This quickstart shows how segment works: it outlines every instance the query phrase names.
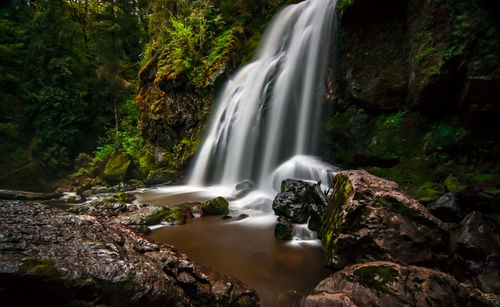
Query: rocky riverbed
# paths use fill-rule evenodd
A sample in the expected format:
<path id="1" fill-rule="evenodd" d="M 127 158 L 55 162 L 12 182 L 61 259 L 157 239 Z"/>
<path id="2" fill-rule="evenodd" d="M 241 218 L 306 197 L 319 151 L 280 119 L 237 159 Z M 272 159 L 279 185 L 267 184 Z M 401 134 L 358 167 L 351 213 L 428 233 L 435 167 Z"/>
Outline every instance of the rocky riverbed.
<path id="1" fill-rule="evenodd" d="M 289 306 L 364 306 L 372 304 L 382 306 L 498 306 L 500 290 L 500 233 L 498 224 L 486 212 L 474 211 L 474 206 L 461 206 L 460 214 L 455 214 L 453 201 L 461 195 L 446 195 L 440 200 L 424 206 L 401 191 L 396 183 L 374 176 L 363 170 L 340 171 L 335 177 L 333 188 L 325 194 L 317 184 L 295 180 L 283 180 L 282 191 L 275 198 L 273 208 L 278 217 L 275 235 L 281 240 L 289 240 L 290 229 L 307 221 L 322 241 L 324 265 L 331 269 L 331 275 L 319 283 L 311 294 L 287 300 Z M 133 195 L 121 192 L 101 200 L 77 206 L 67 212 L 41 204 L 10 200 L 0 200 L 0 297 L 7 306 L 48 304 L 53 305 L 83 304 L 120 306 L 124 305 L 165 306 L 218 306 L 235 305 L 256 306 L 260 304 L 256 292 L 236 279 L 219 273 L 208 267 L 194 262 L 170 245 L 152 242 L 143 236 L 154 223 L 182 224 L 191 210 L 203 212 L 203 208 L 217 200 L 225 207 L 218 214 L 226 214 L 227 203 L 220 198 L 184 208 L 158 207 L 132 203 Z"/>
<path id="2" fill-rule="evenodd" d="M 172 246 L 150 242 L 105 214 L 100 218 L 87 215 L 76 215 L 39 204 L 30 204 L 19 201 L 0 201 L 0 298 L 5 306 L 66 305 L 159 306 L 220 306 L 231 305 L 256 306 L 260 304 L 256 292 L 234 278 L 222 275 L 205 266 L 194 263 L 185 255 L 180 253 Z"/>

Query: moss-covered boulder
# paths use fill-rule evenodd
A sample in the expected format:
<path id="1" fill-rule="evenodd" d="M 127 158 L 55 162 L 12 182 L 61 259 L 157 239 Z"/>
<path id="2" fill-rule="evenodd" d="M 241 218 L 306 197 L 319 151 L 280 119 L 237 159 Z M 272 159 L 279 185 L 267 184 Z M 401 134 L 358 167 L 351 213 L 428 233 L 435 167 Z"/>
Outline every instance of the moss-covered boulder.
<path id="1" fill-rule="evenodd" d="M 439 253 L 445 253 L 447 248 L 449 235 L 447 228 L 442 222 L 432 215 L 419 203 L 400 191 L 396 183 L 372 175 L 363 170 L 340 171 L 334 179 L 334 186 L 325 216 L 323 218 L 320 232 L 324 250 L 324 262 L 327 266 L 338 269 L 350 264 L 375 260 L 387 260 L 407 264 L 423 264 L 435 267 L 438 263 Z"/>
<path id="2" fill-rule="evenodd" d="M 173 181 L 177 173 L 175 170 L 169 169 L 159 168 L 161 169 L 154 169 L 149 172 L 145 181 L 148 184 L 154 184 L 167 183 Z"/>
<path id="3" fill-rule="evenodd" d="M 227 200 L 222 197 L 218 197 L 213 199 L 206 202 L 202 205 L 202 209 L 203 215 L 225 215 L 229 213 L 229 208 L 228 210 L 229 205 L 227 201 Z"/>
<path id="4" fill-rule="evenodd" d="M 129 223 L 134 224 L 156 225 L 161 223 L 173 225 L 178 225 L 185 224 L 186 222 L 188 212 L 187 208 L 171 207 L 165 205 L 165 206 L 151 210 L 140 215 L 134 219 Z"/>
<path id="5" fill-rule="evenodd" d="M 103 179 L 109 183 L 113 184 L 123 182 L 128 179 L 128 173 L 132 163 L 132 159 L 126 152 L 120 151 L 116 151 L 110 156 L 103 172 Z"/>
<path id="6" fill-rule="evenodd" d="M 333 274 L 319 283 L 313 294 L 308 296 L 304 302 L 304 306 L 348 306 L 352 307 L 359 306 L 494 306 L 495 296 L 488 296 L 491 300 L 487 299 L 481 291 L 473 290 L 458 281 L 450 275 L 431 269 L 415 266 L 405 266 L 390 262 L 380 261 L 353 265 Z"/>

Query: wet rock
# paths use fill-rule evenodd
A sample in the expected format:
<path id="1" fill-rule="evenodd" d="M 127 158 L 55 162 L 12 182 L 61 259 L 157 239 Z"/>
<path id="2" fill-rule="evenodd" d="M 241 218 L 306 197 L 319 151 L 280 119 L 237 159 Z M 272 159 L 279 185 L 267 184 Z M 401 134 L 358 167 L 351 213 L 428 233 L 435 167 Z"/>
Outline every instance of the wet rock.
<path id="1" fill-rule="evenodd" d="M 500 228 L 494 221 L 483 214 L 478 212 L 472 212 L 461 222 L 456 234 L 453 236 L 452 243 L 458 255 L 465 261 L 467 270 L 475 274 L 480 274 L 485 276 L 483 280 L 488 280 L 488 276 L 500 276 Z M 496 284 L 491 286 L 495 288 L 499 286 L 497 279 Z"/>
<path id="2" fill-rule="evenodd" d="M 493 306 L 497 296 L 486 295 L 476 290 L 471 289 L 460 283 L 451 276 L 441 272 L 427 268 L 401 265 L 390 262 L 380 261 L 353 265 L 333 274 L 319 283 L 315 289 L 314 294 L 307 297 L 304 306 Z"/>
<path id="3" fill-rule="evenodd" d="M 326 209 L 326 198 L 323 194 L 318 184 L 311 183 L 299 180 L 287 179 L 282 182 L 281 189 L 281 193 L 277 194 L 273 202 L 273 209 L 276 215 L 286 217 L 292 220 L 293 222 L 302 224 L 307 223 L 310 218 L 315 219 L 319 221 L 323 215 Z"/>
<path id="4" fill-rule="evenodd" d="M 240 220 L 242 220 L 247 218 L 250 216 L 247 214 L 241 214 L 235 219 Z"/>
<path id="5" fill-rule="evenodd" d="M 459 205 L 457 194 L 454 192 L 449 192 L 436 200 L 427 205 L 427 210 L 435 216 L 444 222 L 459 222 L 463 218 L 464 214 Z"/>
<path id="6" fill-rule="evenodd" d="M 93 194 L 94 194 L 92 190 L 86 190 L 81 193 L 82 197 L 88 197 L 92 195 Z"/>
<path id="7" fill-rule="evenodd" d="M 105 186 L 95 186 L 97 187 L 92 187 L 93 194 L 98 194 L 109 193 L 113 191 L 109 188 Z"/>
<path id="8" fill-rule="evenodd" d="M 67 198 L 67 202 L 70 203 L 81 203 L 86 201 L 86 200 L 85 196 L 81 195 L 72 195 Z"/>
<path id="9" fill-rule="evenodd" d="M 222 197 L 218 197 L 204 203 L 201 207 L 203 212 L 203 215 L 225 215 L 229 213 L 228 205 L 229 207 L 229 205 L 227 201 Z"/>
<path id="10" fill-rule="evenodd" d="M 134 216 L 129 220 L 128 224 L 135 225 L 155 225 L 159 224 L 180 225 L 185 224 L 186 222 L 188 212 L 188 208 L 175 207 L 163 206 L 158 208 L 150 207 L 146 211 Z"/>
<path id="11" fill-rule="evenodd" d="M 400 191 L 396 183 L 372 175 L 363 170 L 340 171 L 333 180 L 335 184 L 328 205 L 327 211 L 323 219 L 320 233 L 324 250 L 324 264 L 330 267 L 338 269 L 350 264 L 378 260 L 386 260 L 406 264 L 416 264 L 428 266 L 435 266 L 439 264 L 440 253 L 444 253 L 447 249 L 449 233 L 446 227 L 442 222 L 432 215 L 419 203 Z"/>
<path id="12" fill-rule="evenodd" d="M 281 216 L 280 216 L 274 230 L 275 237 L 281 240 L 291 240 L 292 238 L 293 224 L 291 220 L 285 217 Z"/>
<path id="13" fill-rule="evenodd" d="M 132 212 L 138 210 L 142 205 L 134 205 L 130 204 L 135 198 L 134 194 L 130 194 L 119 192 L 111 196 L 101 200 L 97 200 L 87 203 L 68 209 L 69 212 L 82 215 L 84 214 L 94 216 L 103 219 L 107 219 L 115 217 L 123 213 L 128 212 Z"/>
<path id="14" fill-rule="evenodd" d="M 24 306 L 49 305 L 56 306 L 79 305 L 144 306 L 224 306 L 231 305 L 258 306 L 259 302 L 256 292 L 235 279 L 216 272 L 207 267 L 191 262 L 188 257 L 166 244 L 154 244 L 137 235 L 119 223 L 106 223 L 94 217 L 82 215 L 75 215 L 41 205 L 16 202 L 0 201 L 0 287 L 2 291 L 2 304 L 9 306 Z"/>
<path id="15" fill-rule="evenodd" d="M 190 212 L 193 217 L 198 218 L 202 216 L 203 215 L 202 204 L 200 203 L 198 203 L 191 206 L 190 207 Z"/>
<path id="16" fill-rule="evenodd" d="M 235 185 L 234 191 L 232 192 L 231 197 L 236 198 L 241 198 L 247 195 L 254 187 L 254 182 L 250 180 L 245 180 Z"/>
<path id="17" fill-rule="evenodd" d="M 10 190 L 0 190 L 0 199 L 11 200 L 47 200 L 56 199 L 62 196 L 63 194 L 62 192 L 50 193 L 40 193 L 24 191 Z"/>

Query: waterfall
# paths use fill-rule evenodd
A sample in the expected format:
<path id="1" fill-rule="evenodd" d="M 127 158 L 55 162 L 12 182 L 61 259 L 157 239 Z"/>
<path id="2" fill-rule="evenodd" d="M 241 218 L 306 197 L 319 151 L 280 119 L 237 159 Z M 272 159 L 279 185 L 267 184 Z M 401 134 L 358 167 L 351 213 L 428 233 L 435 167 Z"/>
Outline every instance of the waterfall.
<path id="1" fill-rule="evenodd" d="M 193 185 L 232 185 L 246 179 L 254 180 L 260 189 L 269 189 L 272 185 L 274 171 L 285 161 L 313 153 L 320 107 L 324 97 L 324 89 L 326 70 L 335 20 L 335 10 L 336 0 L 308 0 L 286 7 L 275 17 L 267 29 L 256 56 L 252 61 L 237 72 L 225 85 L 218 97 L 209 124 L 209 128 L 191 171 L 189 183 Z M 324 162 L 318 162 L 320 173 L 324 171 Z M 314 168 L 315 160 L 308 157 L 307 161 Z M 316 180 L 320 178 L 303 178 Z"/>

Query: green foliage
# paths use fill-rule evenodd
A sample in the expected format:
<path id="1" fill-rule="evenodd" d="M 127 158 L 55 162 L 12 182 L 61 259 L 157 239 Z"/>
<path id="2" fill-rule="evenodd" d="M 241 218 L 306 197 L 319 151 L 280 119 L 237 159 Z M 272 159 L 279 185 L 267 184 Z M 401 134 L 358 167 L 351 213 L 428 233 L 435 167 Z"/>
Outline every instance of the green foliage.
<path id="1" fill-rule="evenodd" d="M 346 10 L 354 4 L 356 0 L 339 0 L 337 3 L 337 11 L 339 14 L 343 14 Z"/>
<path id="2" fill-rule="evenodd" d="M 444 190 L 442 186 L 439 184 L 431 182 L 425 182 L 419 189 L 416 194 L 417 194 L 418 200 L 421 202 L 427 203 L 432 201 L 438 198 L 444 194 Z"/>
<path id="3" fill-rule="evenodd" d="M 427 132 L 424 138 L 424 151 L 429 154 L 438 152 L 442 151 L 451 146 L 455 146 L 467 135 L 468 131 L 456 118 L 452 118 L 447 120 L 438 122 L 431 127 L 430 131 Z"/>
<path id="4" fill-rule="evenodd" d="M 382 117 L 384 125 L 390 127 L 395 127 L 399 126 L 403 118 L 406 113 L 406 111 L 399 111 L 399 112 L 391 114 L 385 115 Z"/>
<path id="5" fill-rule="evenodd" d="M 122 121 L 137 121 L 138 113 L 131 98 L 135 91 L 133 84 L 137 75 L 139 58 L 145 39 L 145 31 L 141 24 L 146 1 L 77 1 L 55 0 L 51 1 L 12 1 L 0 9 L 0 82 L 2 86 L 0 93 L 0 125 L 1 143 L 12 148 L 23 147 L 29 149 L 29 157 L 55 173 L 68 170 L 78 152 L 93 150 L 97 144 L 97 140 Z M 97 160 L 104 159 L 98 155 Z"/>

